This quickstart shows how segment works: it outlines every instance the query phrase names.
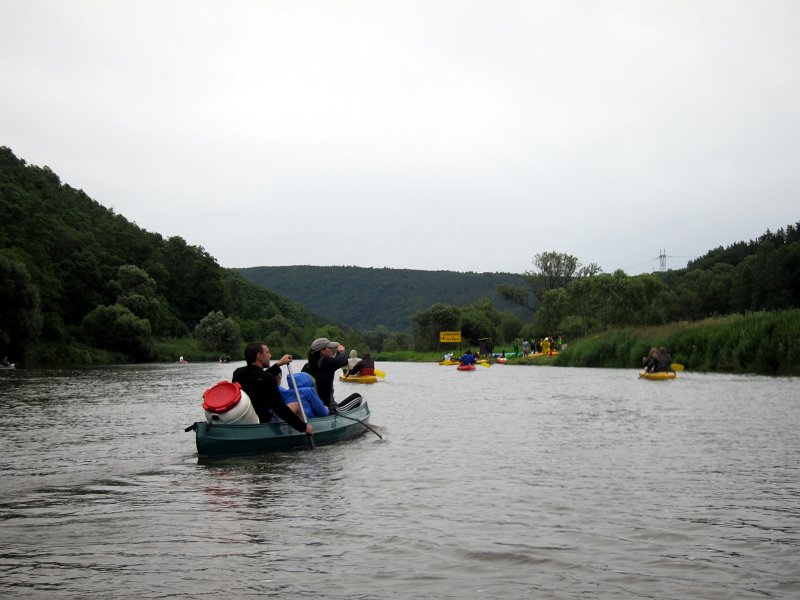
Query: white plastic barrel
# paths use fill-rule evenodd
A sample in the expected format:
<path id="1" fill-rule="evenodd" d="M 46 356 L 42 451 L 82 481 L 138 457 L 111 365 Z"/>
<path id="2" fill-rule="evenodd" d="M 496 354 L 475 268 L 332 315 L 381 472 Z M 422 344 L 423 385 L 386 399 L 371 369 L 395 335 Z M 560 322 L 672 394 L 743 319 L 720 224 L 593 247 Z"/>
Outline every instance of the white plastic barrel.
<path id="1" fill-rule="evenodd" d="M 221 381 L 203 394 L 203 408 L 207 422 L 212 423 L 237 424 L 256 424 L 260 422 L 249 397 L 240 387 L 238 383 L 232 383 L 225 381 Z"/>

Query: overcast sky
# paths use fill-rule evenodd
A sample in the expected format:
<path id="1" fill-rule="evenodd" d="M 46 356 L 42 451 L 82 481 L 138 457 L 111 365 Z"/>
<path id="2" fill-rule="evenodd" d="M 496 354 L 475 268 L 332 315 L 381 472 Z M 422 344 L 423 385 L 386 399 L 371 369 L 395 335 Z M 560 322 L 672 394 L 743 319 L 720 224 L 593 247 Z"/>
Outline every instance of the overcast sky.
<path id="1" fill-rule="evenodd" d="M 609 273 L 620 268 L 633 275 L 658 269 L 661 249 L 673 269 L 715 247 L 752 239 L 800 219 L 800 0 L 753 0 L 340 1 L 0 0 L 0 142 L 30 164 L 49 167 L 67 183 L 146 229 L 202 246 L 225 267 L 304 264 L 517 273 L 533 269 L 533 255 L 548 251 L 566 252 Z"/>

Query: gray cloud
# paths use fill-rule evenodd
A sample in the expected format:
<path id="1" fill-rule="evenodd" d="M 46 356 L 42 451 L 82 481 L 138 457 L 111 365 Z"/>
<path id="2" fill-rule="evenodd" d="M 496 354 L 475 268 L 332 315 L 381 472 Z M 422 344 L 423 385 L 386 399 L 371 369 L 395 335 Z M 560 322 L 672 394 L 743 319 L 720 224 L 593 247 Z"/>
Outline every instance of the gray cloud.
<path id="1" fill-rule="evenodd" d="M 0 141 L 29 163 L 50 166 L 64 180 L 147 229 L 203 246 L 225 266 L 309 264 L 522 272 L 539 251 L 562 250 L 610 271 L 644 272 L 657 268 L 656 254 L 664 247 L 677 268 L 689 257 L 798 221 L 796 196 L 800 185 L 800 75 L 796 67 L 800 5 L 792 1 L 750 1 L 450 2 L 316 2 L 72 1 L 6 0 L 0 10 Z"/>

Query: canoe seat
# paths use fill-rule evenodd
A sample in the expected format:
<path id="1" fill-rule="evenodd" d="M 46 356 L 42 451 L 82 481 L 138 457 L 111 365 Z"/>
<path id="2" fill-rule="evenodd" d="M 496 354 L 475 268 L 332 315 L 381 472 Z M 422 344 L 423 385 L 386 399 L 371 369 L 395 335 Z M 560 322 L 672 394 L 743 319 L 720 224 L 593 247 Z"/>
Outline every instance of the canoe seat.
<path id="1" fill-rule="evenodd" d="M 339 405 L 337 410 L 340 412 L 345 412 L 353 409 L 361 405 L 362 396 L 358 393 L 354 393 L 349 396 Z"/>

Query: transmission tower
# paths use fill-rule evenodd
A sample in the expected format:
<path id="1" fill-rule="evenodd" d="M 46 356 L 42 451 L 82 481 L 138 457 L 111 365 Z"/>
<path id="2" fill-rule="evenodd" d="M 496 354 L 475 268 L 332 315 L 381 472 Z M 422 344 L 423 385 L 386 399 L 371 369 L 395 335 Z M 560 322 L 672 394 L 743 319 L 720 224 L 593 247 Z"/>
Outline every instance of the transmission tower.
<path id="1" fill-rule="evenodd" d="M 663 250 L 660 250 L 659 259 L 659 270 L 662 272 L 666 271 L 666 259 L 667 257 L 665 249 L 661 249 Z"/>

